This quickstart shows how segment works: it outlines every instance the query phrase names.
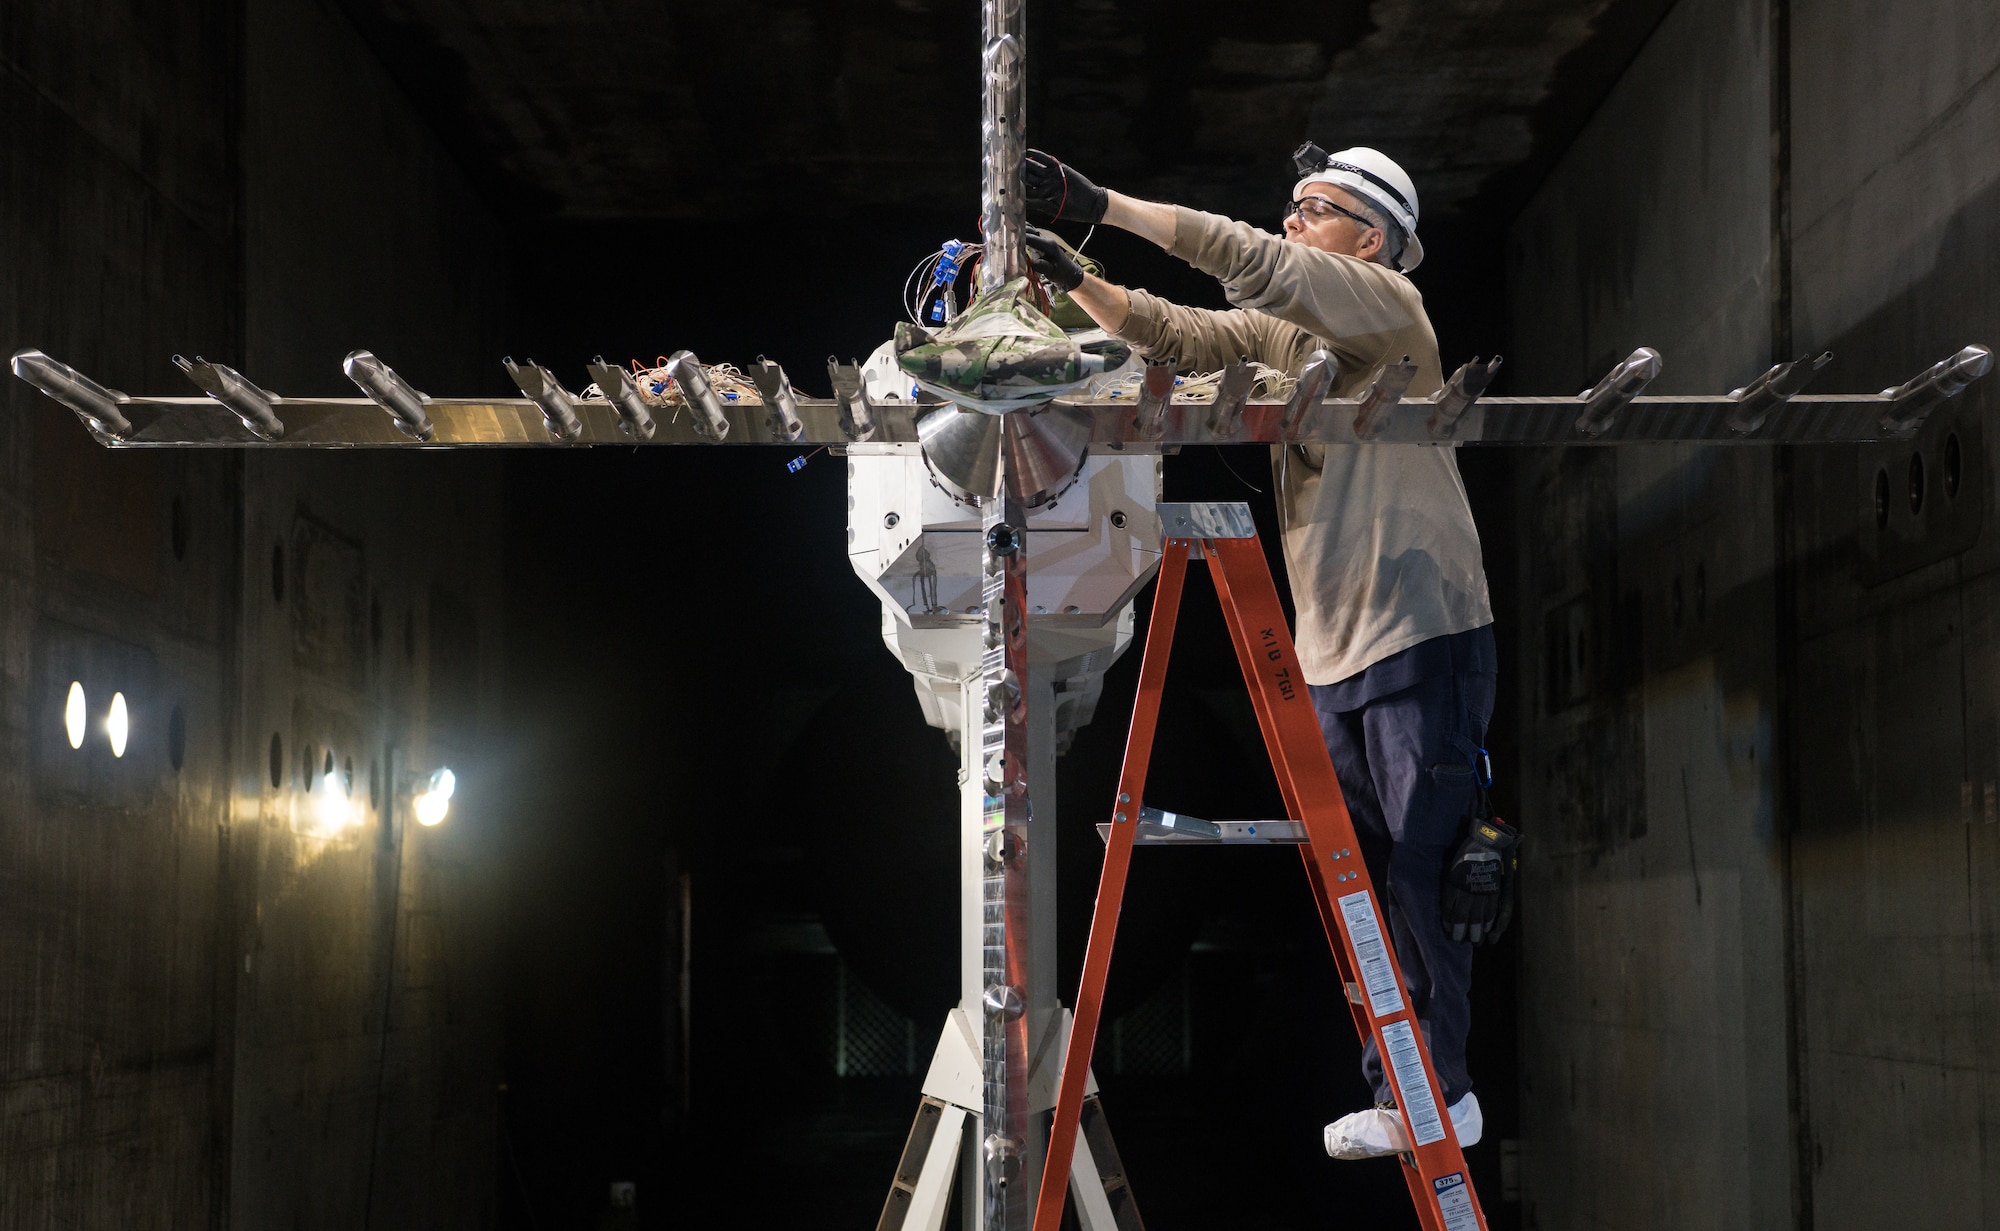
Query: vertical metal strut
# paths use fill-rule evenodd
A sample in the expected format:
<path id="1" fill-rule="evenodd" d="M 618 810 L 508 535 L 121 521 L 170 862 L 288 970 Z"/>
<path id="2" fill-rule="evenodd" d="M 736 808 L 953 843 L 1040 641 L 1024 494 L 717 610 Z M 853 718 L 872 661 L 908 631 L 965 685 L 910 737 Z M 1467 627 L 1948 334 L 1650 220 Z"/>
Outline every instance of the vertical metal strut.
<path id="1" fill-rule="evenodd" d="M 1028 1101 L 1031 954 L 1029 865 L 1026 848 L 1031 814 L 1028 773 L 1028 647 L 1027 643 L 1025 510 L 1007 491 L 1005 455 L 999 494 L 984 501 L 982 672 L 984 699 L 981 747 L 984 784 L 982 895 L 982 1023 L 984 1231 L 1026 1231 L 1031 1196 L 1025 1172 L 1038 1141 L 1031 1140 Z"/>
<path id="2" fill-rule="evenodd" d="M 1025 0 L 983 0 L 982 225 L 985 250 L 980 266 L 980 292 L 988 292 L 1027 272 L 1024 250 L 1024 203 L 1021 168 L 1025 150 Z"/>
<path id="3" fill-rule="evenodd" d="M 1023 1172 L 1032 1146 L 1028 1111 L 1030 958 L 1028 865 L 1025 849 L 1029 819 L 1027 721 L 1028 685 L 1025 512 L 1014 495 L 1007 457 L 1002 450 L 997 495 L 984 501 L 983 756 L 984 806 L 982 1051 L 983 1119 L 981 1205 L 984 1231 L 1026 1231 L 1030 1196 Z M 983 0 L 982 223 L 985 244 L 980 291 L 992 291 L 1025 273 L 1021 168 L 1025 145 L 1025 0 Z"/>

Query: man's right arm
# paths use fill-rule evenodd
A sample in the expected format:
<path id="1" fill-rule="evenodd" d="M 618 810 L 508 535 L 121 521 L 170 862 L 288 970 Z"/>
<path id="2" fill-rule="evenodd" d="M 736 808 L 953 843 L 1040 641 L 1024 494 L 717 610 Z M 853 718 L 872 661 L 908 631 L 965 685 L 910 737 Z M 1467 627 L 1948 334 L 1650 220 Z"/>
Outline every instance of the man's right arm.
<path id="1" fill-rule="evenodd" d="M 1245 357 L 1268 363 L 1284 363 L 1284 357 L 1273 353 L 1277 347 L 1276 333 L 1291 334 L 1291 330 L 1275 317 L 1239 310 L 1215 311 L 1176 304 L 1139 289 L 1130 290 L 1091 277 L 1080 291 L 1095 283 L 1103 289 L 1095 294 L 1107 311 L 1102 317 L 1083 299 L 1078 300 L 1111 334 L 1131 343 L 1153 360 L 1170 360 L 1182 370 L 1205 372 L 1219 370 Z"/>
<path id="2" fill-rule="evenodd" d="M 1096 275 L 1086 273 L 1081 284 L 1066 293 L 1104 329 L 1116 335 L 1129 317 L 1131 308 L 1130 296 L 1123 286 L 1110 283 Z"/>

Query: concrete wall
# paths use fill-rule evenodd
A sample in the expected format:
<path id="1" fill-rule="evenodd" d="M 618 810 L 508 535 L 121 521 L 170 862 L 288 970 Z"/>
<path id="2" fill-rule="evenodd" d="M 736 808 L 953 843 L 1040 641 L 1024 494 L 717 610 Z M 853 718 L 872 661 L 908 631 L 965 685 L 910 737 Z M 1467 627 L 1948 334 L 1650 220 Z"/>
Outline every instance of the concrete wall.
<path id="1" fill-rule="evenodd" d="M 25 384 L 0 381 L 0 987 L 0 1226 L 476 1226 L 491 1222 L 497 1068 L 488 952 L 497 927 L 482 839 L 477 757 L 497 679 L 497 544 L 498 472 L 480 464 L 391 469 L 357 459 L 107 452 Z M 337 391 L 339 356 L 363 344 L 458 380 L 462 356 L 498 353 L 498 310 L 470 292 L 500 287 L 497 235 L 341 21 L 314 0 L 241 5 L 10 5 L 0 15 L 0 349 L 37 346 L 131 392 L 180 392 L 174 351 L 231 361 L 279 392 Z M 381 780 L 392 752 L 413 767 L 453 758 L 474 785 L 444 828 L 405 827 Z M 360 130 L 371 182 L 356 190 L 322 144 L 289 136 L 306 116 Z M 84 683 L 92 720 L 82 750 L 71 750 L 61 720 L 70 681 Z M 131 745 L 115 758 L 99 722 L 115 689 L 131 703 Z M 332 755 L 333 801 L 320 779 Z"/>
<path id="2" fill-rule="evenodd" d="M 2000 393 L 1990 377 L 1940 414 L 1909 444 L 1800 455 L 1794 512 L 1798 574 L 1800 796 L 1795 858 L 1801 1108 L 1812 1214 L 1819 1229 L 1883 1225 L 1921 1210 L 1931 1226 L 1992 1226 L 2000 1216 L 2000 911 L 2000 633 L 1992 613 L 2000 584 L 1993 417 Z M 1833 348 L 1858 388 L 1891 385 L 1967 341 L 2000 341 L 2000 159 L 2000 24 L 1979 1 L 1794 3 L 1793 215 L 1798 347 Z M 1940 482 L 1954 438 L 1963 461 L 1956 495 Z M 1911 512 L 1912 462 L 1924 469 L 1923 506 Z M 1877 526 L 1875 482 L 1887 486 L 1886 526 Z"/>
<path id="3" fill-rule="evenodd" d="M 1986 388 L 1975 388 L 1908 445 L 1863 448 L 1578 450 L 1522 458 L 1515 501 L 1528 541 L 1514 626 L 1522 651 L 1523 810 L 1530 828 L 1521 974 L 1525 1225 L 1539 1227 L 1985 1225 L 2000 1216 L 1993 1057 L 1973 1042 L 2000 1028 L 1994 897 L 2000 841 L 1987 784 L 2000 777 L 1993 623 L 1978 601 L 1993 585 Z M 1509 267 L 1516 388 L 1577 389 L 1637 344 L 1658 346 L 1667 361 L 1657 392 L 1731 389 L 1771 363 L 1774 346 L 1837 352 L 1822 387 L 1871 390 L 1899 381 L 1966 342 L 2000 336 L 1990 279 L 2000 220 L 1990 148 L 2000 133 L 2000 40 L 1982 4 L 1790 3 L 1788 56 L 1775 42 L 1772 1 L 1680 0 L 1512 230 Z M 1774 76 L 1790 108 L 1790 164 L 1773 157 Z M 1908 501 L 1912 452 L 1928 476 L 1920 512 Z M 1939 481 L 1953 434 L 1960 475 L 1954 496 Z M 1876 473 L 1887 475 L 1886 526 L 1874 521 Z"/>

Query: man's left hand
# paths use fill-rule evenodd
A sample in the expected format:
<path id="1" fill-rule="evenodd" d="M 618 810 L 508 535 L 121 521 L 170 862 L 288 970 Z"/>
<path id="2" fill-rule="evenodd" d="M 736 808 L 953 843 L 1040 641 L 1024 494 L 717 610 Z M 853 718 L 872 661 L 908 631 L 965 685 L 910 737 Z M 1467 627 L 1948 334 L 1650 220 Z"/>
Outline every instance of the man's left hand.
<path id="1" fill-rule="evenodd" d="M 1511 919 L 1519 832 L 1495 818 L 1473 820 L 1471 828 L 1447 864 L 1441 899 L 1443 922 L 1453 940 L 1495 944 Z"/>
<path id="2" fill-rule="evenodd" d="M 1103 221 L 1108 205 L 1109 193 L 1051 155 L 1030 149 L 1024 158 L 1023 175 L 1027 211 L 1032 221 L 1044 224 L 1057 220 L 1095 224 Z"/>

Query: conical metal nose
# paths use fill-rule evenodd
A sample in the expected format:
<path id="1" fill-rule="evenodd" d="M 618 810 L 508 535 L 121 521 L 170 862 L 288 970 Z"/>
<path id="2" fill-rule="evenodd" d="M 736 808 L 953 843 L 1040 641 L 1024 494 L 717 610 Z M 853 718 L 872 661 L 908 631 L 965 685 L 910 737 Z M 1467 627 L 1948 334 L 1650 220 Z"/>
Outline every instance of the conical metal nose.
<path id="1" fill-rule="evenodd" d="M 1006 448 L 1008 481 L 1013 495 L 1027 507 L 1037 507 L 1056 499 L 1075 481 L 1086 458 L 1093 424 L 1091 414 L 1081 409 L 1051 405 L 1033 410 L 1008 413 L 1004 418 L 1004 443 Z"/>
<path id="2" fill-rule="evenodd" d="M 998 495 L 1001 453 L 1005 449 L 1009 494 L 1029 509 L 1058 498 L 1076 478 L 1087 455 L 1092 423 L 1087 411 L 1052 404 L 1033 410 L 994 415 L 944 405 L 918 421 L 916 426 L 925 463 L 941 486 L 958 498 L 977 504 Z"/>
<path id="3" fill-rule="evenodd" d="M 933 476 L 943 488 L 957 498 L 977 504 L 997 494 L 999 478 L 1000 437 L 1002 433 L 1001 416 L 965 411 L 947 404 L 920 418 L 916 425 L 922 455 Z"/>

